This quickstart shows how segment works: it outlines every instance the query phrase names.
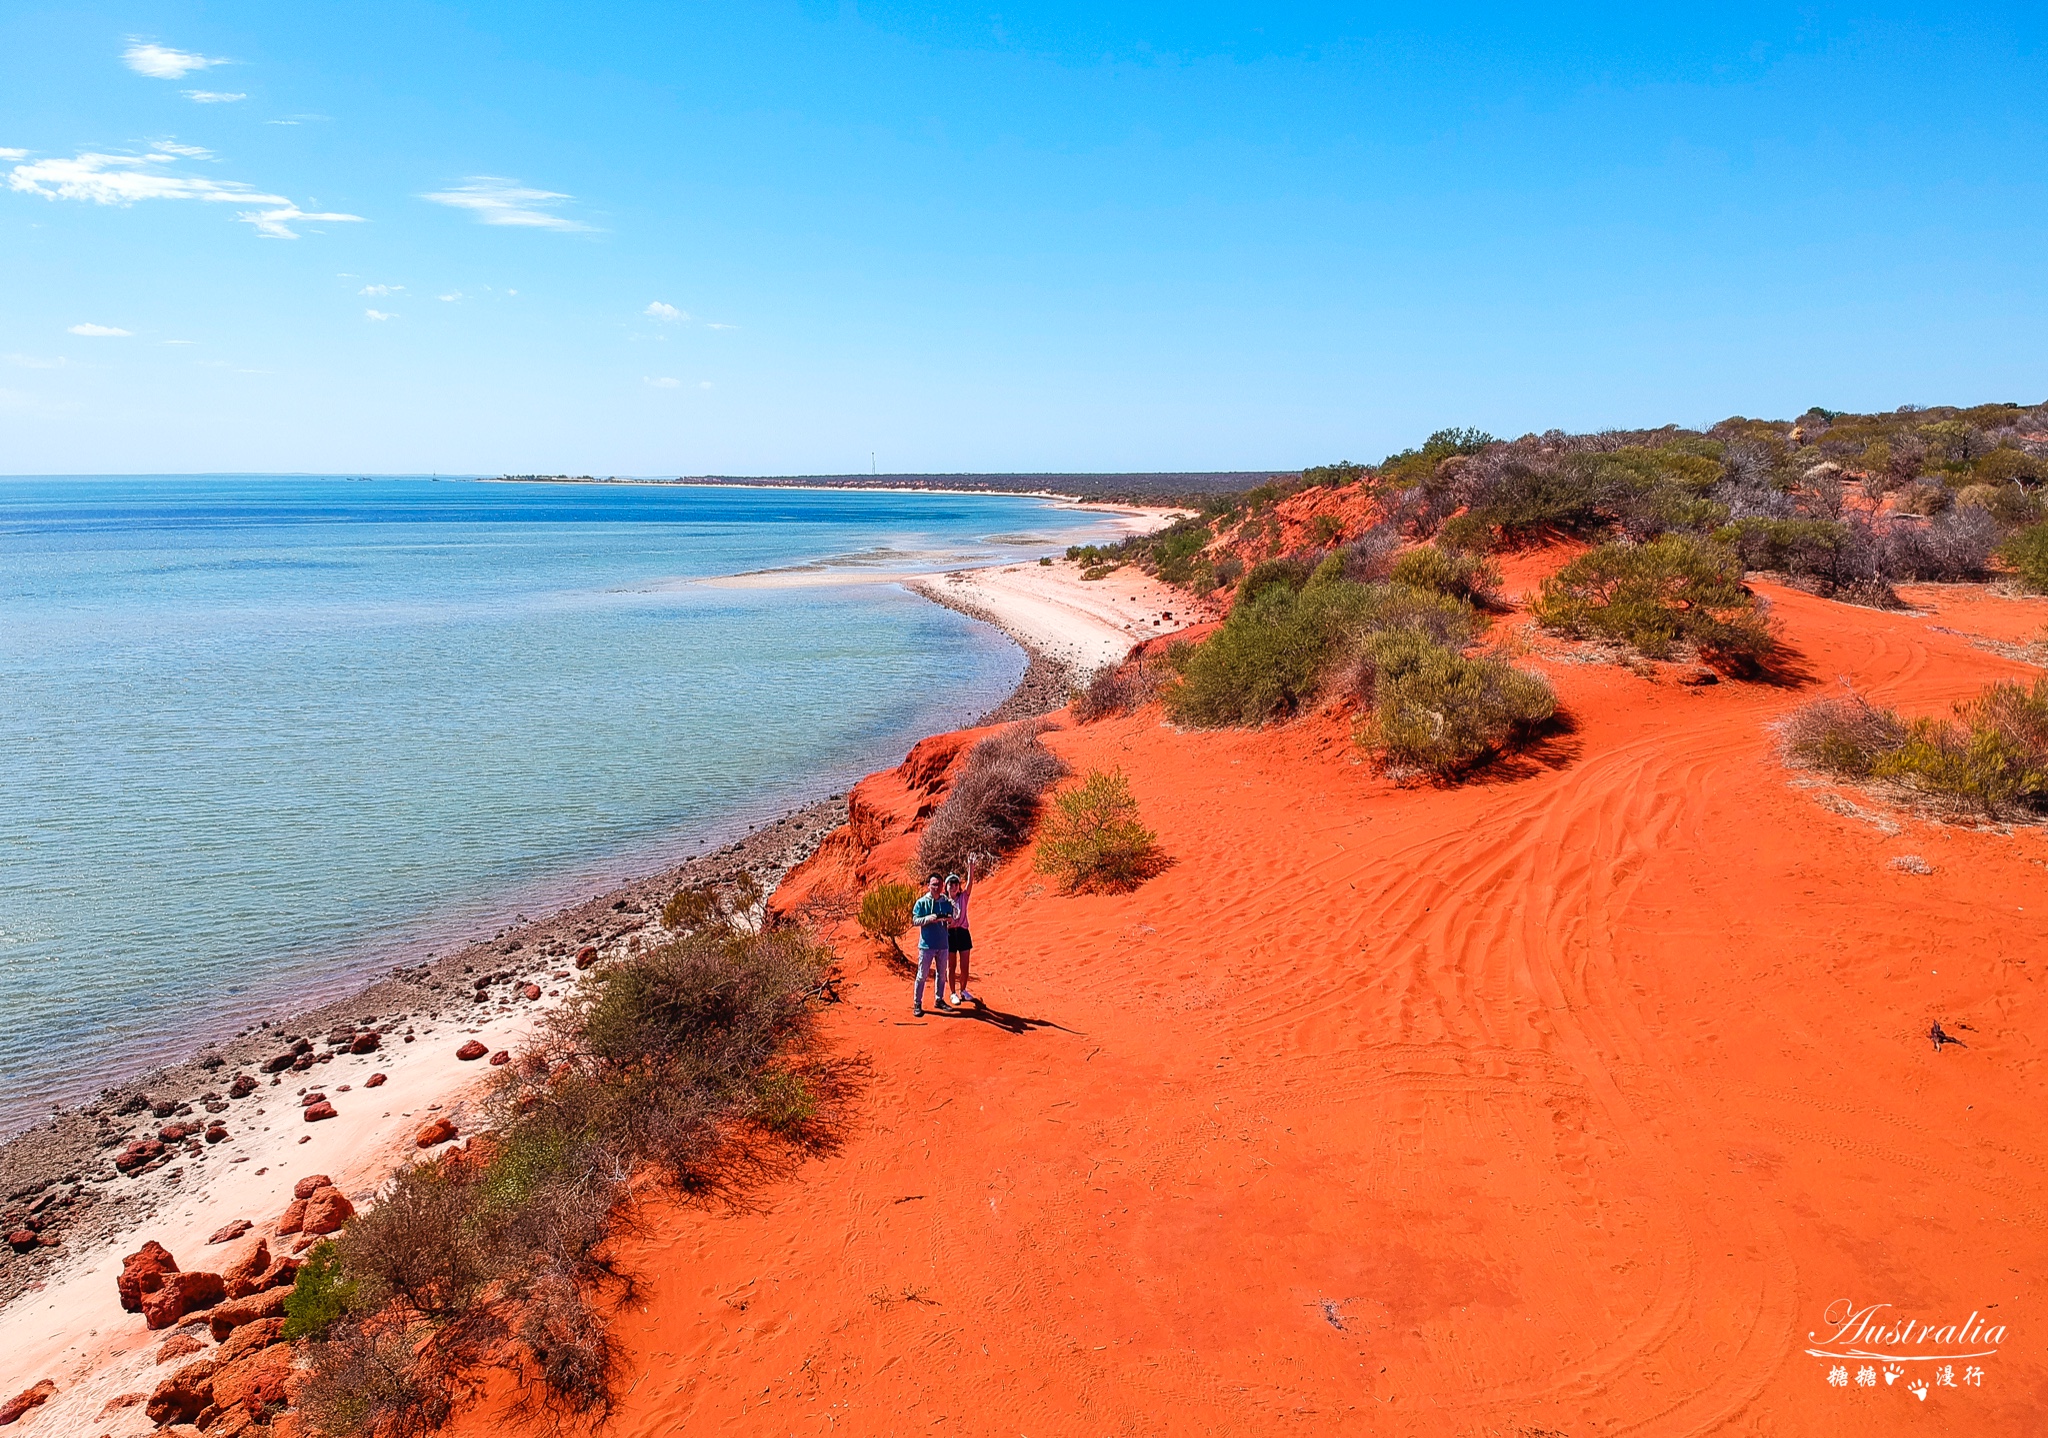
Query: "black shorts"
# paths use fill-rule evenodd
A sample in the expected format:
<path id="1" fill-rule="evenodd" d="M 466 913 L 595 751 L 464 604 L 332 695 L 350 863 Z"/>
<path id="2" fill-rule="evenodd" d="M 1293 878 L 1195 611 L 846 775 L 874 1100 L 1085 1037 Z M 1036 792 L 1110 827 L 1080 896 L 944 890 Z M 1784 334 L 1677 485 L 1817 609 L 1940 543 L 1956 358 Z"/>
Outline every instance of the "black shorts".
<path id="1" fill-rule="evenodd" d="M 953 927 L 948 929 L 948 947 L 950 952 L 966 952 L 971 950 L 973 946 L 970 930 L 963 927 Z"/>

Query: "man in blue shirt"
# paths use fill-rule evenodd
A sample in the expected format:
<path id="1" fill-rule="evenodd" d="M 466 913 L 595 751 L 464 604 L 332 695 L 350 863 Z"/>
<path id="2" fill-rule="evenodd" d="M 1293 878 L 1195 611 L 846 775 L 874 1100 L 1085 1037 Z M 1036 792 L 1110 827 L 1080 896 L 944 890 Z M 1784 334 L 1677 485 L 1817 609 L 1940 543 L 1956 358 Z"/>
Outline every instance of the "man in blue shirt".
<path id="1" fill-rule="evenodd" d="M 926 893 L 915 903 L 911 921 L 919 927 L 918 957 L 913 1009 L 914 1015 L 921 1018 L 924 1014 L 923 997 L 928 973 L 933 978 L 935 1006 L 947 1007 L 945 991 L 949 965 L 949 921 L 955 914 L 955 905 L 943 894 L 943 878 L 934 873 L 929 877 Z"/>

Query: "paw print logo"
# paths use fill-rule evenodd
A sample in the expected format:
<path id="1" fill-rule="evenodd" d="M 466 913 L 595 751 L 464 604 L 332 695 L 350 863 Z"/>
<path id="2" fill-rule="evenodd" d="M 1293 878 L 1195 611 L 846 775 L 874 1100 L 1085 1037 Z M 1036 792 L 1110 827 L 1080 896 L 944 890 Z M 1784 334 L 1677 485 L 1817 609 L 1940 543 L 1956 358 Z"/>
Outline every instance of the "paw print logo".
<path id="1" fill-rule="evenodd" d="M 1928 1395 L 1928 1385 L 1922 1380 L 1916 1380 L 1908 1385 L 1908 1390 L 1919 1400 L 1924 1402 Z"/>
<path id="2" fill-rule="evenodd" d="M 1887 1364 L 1882 1373 L 1883 1379 L 1887 1386 L 1893 1385 L 1899 1377 L 1903 1376 L 1903 1369 L 1896 1364 Z"/>

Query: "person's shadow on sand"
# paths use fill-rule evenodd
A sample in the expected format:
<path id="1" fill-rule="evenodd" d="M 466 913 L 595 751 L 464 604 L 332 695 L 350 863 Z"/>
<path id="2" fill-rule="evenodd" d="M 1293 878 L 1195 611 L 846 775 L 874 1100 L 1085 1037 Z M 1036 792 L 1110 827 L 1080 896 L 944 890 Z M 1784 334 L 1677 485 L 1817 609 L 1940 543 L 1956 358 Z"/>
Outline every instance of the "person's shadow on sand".
<path id="1" fill-rule="evenodd" d="M 935 1010 L 936 1016 L 980 1021 L 1015 1035 L 1021 1035 L 1035 1029 L 1052 1028 L 1068 1033 L 1077 1033 L 1051 1020 L 1028 1018 L 1008 1013 L 981 1005 L 976 1004 L 958 1008 Z"/>

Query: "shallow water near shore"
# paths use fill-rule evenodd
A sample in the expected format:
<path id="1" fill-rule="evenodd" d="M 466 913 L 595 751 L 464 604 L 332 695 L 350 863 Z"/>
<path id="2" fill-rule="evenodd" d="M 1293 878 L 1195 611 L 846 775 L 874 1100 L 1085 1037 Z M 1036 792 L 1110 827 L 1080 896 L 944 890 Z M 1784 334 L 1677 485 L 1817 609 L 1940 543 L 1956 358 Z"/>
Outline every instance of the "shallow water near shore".
<path id="1" fill-rule="evenodd" d="M 341 991 L 363 977 L 630 872 L 652 870 L 899 758 L 911 739 L 986 712 L 1022 674 L 1023 654 L 985 627 L 884 583 L 833 588 L 713 587 L 689 580 L 779 568 L 919 571 L 1009 560 L 1106 535 L 1102 516 L 1016 496 L 272 477 L 0 479 L 0 963 L 10 1018 L 0 1029 L 0 1132 L 240 1025 Z"/>

